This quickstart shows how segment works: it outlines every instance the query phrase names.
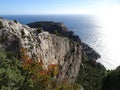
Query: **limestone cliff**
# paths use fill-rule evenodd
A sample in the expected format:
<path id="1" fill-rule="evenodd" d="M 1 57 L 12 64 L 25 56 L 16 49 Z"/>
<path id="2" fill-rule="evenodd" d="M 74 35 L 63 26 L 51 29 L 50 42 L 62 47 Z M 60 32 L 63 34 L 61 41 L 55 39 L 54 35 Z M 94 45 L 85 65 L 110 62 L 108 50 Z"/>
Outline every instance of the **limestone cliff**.
<path id="1" fill-rule="evenodd" d="M 51 34 L 47 32 L 43 32 L 39 33 L 36 31 L 38 29 L 34 29 L 29 27 L 25 25 L 23 25 L 18 22 L 11 21 L 3 19 L 0 19 L 1 28 L 0 31 L 1 42 L 0 45 L 4 48 L 8 50 L 12 50 L 16 52 L 16 54 L 19 53 L 20 48 L 24 48 L 27 49 L 27 54 L 28 54 L 30 58 L 32 58 L 37 61 L 43 60 L 44 66 L 46 69 L 48 65 L 52 64 L 56 64 L 58 65 L 60 69 L 60 73 L 58 77 L 58 81 L 59 80 L 67 79 L 71 81 L 69 82 L 73 82 L 75 79 L 79 71 L 81 61 L 82 49 L 80 44 L 71 41 L 66 37 L 60 37 L 53 34 Z"/>
<path id="2" fill-rule="evenodd" d="M 19 22 L 2 19 L 0 19 L 0 47 L 2 47 L 6 49 L 7 50 L 11 50 L 17 53 L 16 54 L 19 58 L 19 53 L 21 48 L 25 48 L 27 50 L 27 54 L 28 54 L 30 58 L 33 58 L 33 60 L 38 61 L 38 62 L 42 60 L 45 69 L 51 64 L 57 64 L 59 67 L 59 75 L 56 79 L 61 81 L 65 79 L 69 80 L 69 82 L 74 82 L 77 76 L 79 71 L 82 58 L 83 54 L 84 56 L 85 54 L 87 58 L 89 54 L 90 56 L 89 57 L 97 59 L 99 56 L 94 50 L 85 44 L 83 46 L 83 44 L 78 37 L 79 36 L 70 36 L 68 32 L 66 33 L 63 34 L 67 36 L 58 36 L 54 34 L 49 33 L 48 31 L 44 31 L 44 28 L 43 31 L 40 33 L 38 33 L 37 28 L 30 28 L 29 26 L 20 24 Z M 85 51 L 86 50 L 86 47 L 90 50 L 92 51 L 90 52 Z M 93 51 L 94 52 L 94 56 L 90 55 Z M 65 33 L 66 32 L 66 28 L 63 29 L 65 29 Z M 60 25 L 60 26 L 62 25 L 63 28 L 63 24 Z M 68 38 L 71 37 L 73 38 Z M 75 42 L 78 41 L 80 42 Z M 84 54 L 82 53 L 84 52 Z"/>
<path id="3" fill-rule="evenodd" d="M 44 21 L 40 21 L 42 22 L 35 22 L 27 24 L 29 26 L 32 28 L 41 28 L 50 33 L 55 34 L 57 33 L 58 36 L 68 37 L 69 39 L 78 43 L 82 46 L 82 54 L 83 58 L 87 58 L 92 61 L 95 61 L 95 63 L 97 59 L 100 58 L 100 55 L 90 47 L 88 45 L 81 41 L 80 37 L 76 35 L 75 36 L 73 31 L 69 31 L 65 25 L 63 23 L 59 22 L 54 22 L 50 21 L 52 22 L 48 21 L 50 22 Z"/>

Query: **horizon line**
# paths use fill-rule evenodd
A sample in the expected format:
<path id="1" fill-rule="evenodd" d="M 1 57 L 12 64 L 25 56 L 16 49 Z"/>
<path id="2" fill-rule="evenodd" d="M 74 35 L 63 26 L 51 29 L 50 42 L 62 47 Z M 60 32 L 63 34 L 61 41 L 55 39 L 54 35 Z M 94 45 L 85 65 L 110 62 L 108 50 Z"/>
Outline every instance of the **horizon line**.
<path id="1" fill-rule="evenodd" d="M 72 14 L 68 13 L 70 14 L 0 14 L 1 16 L 4 15 L 2 16 L 7 15 L 94 15 L 92 14 L 86 14 L 82 13 L 76 14 Z"/>

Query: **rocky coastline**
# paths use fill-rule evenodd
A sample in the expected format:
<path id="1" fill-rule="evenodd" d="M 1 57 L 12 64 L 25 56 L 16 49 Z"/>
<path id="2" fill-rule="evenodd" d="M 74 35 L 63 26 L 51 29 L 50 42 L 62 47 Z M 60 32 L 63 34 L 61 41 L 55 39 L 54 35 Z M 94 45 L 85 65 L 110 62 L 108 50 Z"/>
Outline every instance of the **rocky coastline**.
<path id="1" fill-rule="evenodd" d="M 82 49 L 83 53 L 85 56 L 86 57 L 87 57 L 91 60 L 95 60 L 95 61 L 99 58 L 101 57 L 97 52 L 88 45 L 86 43 L 82 42 L 79 36 L 73 34 L 75 33 L 73 31 L 69 31 L 68 29 L 63 23 L 59 22 L 42 21 L 40 22 L 35 22 L 27 24 L 29 26 L 32 28 L 40 28 L 52 34 L 56 34 L 56 32 L 60 34 L 57 36 L 62 36 L 67 37 L 72 40 L 82 45 Z"/>
<path id="2" fill-rule="evenodd" d="M 10 20 L 5 20 L 7 19 L 0 18 L 0 48 L 2 48 L 8 51 L 12 51 L 15 52 L 16 56 L 16 58 L 20 59 L 21 48 L 26 50 L 26 54 L 36 62 L 40 62 L 42 61 L 44 70 L 45 69 L 48 69 L 49 65 L 57 65 L 59 68 L 59 74 L 54 79 L 61 82 L 65 80 L 66 80 L 70 83 L 72 83 L 77 82 L 81 84 L 85 90 L 90 90 L 91 86 L 94 90 L 95 87 L 91 85 L 95 84 L 95 82 L 92 82 L 91 84 L 91 78 L 94 78 L 94 74 L 95 74 L 97 78 L 93 79 L 96 81 L 98 77 L 99 79 L 97 84 L 101 83 L 103 78 L 105 74 L 105 67 L 100 64 L 96 62 L 99 57 L 100 59 L 100 55 L 93 49 L 88 45 L 81 41 L 80 37 L 76 35 L 74 35 L 73 31 L 69 31 L 63 23 L 55 22 L 45 22 L 47 21 L 41 22 L 36 22 L 25 25 L 22 24 L 15 20 L 14 21 Z M 100 76 L 103 75 L 103 77 Z M 100 85 L 99 89 L 101 87 Z M 87 87 L 88 89 L 85 88 Z M 87 81 L 87 85 L 86 83 Z"/>

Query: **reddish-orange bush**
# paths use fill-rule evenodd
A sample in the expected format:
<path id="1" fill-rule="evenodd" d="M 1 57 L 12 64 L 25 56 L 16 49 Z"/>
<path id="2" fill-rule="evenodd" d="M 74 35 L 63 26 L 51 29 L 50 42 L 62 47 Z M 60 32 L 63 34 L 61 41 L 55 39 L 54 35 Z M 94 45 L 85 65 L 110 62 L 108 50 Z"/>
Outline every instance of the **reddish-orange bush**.
<path id="1" fill-rule="evenodd" d="M 36 62 L 27 55 L 27 53 L 26 49 L 22 48 L 21 47 L 20 53 L 21 51 L 21 58 L 23 61 L 23 67 L 27 74 L 29 80 L 30 78 L 33 82 L 34 87 L 36 87 L 33 89 L 38 90 L 81 90 L 75 87 L 77 86 L 73 84 L 69 84 L 68 82 L 69 81 L 65 79 L 62 83 L 60 83 L 56 82 L 56 78 L 59 73 L 59 69 L 58 65 L 54 64 L 50 64 L 48 67 L 48 69 L 43 69 L 43 65 L 44 65 L 41 58 L 37 61 L 41 61 L 40 62 Z"/>
<path id="2" fill-rule="evenodd" d="M 54 64 L 49 65 L 48 68 L 49 69 L 43 69 L 43 63 L 41 59 L 39 61 L 41 62 L 36 62 L 32 59 L 28 57 L 30 56 L 27 55 L 26 49 L 22 48 L 21 47 L 20 53 L 21 51 L 21 58 L 23 61 L 23 67 L 25 71 L 26 69 L 26 71 L 29 75 L 30 77 L 31 75 L 30 79 L 32 79 L 34 83 L 35 87 L 39 87 L 40 89 L 40 87 L 45 88 L 49 88 L 47 87 L 52 86 L 54 85 L 48 85 L 51 84 L 56 80 L 53 80 L 52 79 L 54 79 L 54 77 L 58 75 L 58 70 L 59 72 L 58 67 L 58 66 Z M 52 83 L 51 81 L 51 80 L 52 80 Z"/>

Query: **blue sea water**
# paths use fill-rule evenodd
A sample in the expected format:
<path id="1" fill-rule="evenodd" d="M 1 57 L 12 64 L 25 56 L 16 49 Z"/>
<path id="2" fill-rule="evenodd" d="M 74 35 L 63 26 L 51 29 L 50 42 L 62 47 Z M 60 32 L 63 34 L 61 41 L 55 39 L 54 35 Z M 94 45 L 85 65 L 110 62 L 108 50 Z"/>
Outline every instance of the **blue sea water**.
<path id="1" fill-rule="evenodd" d="M 86 43 L 98 52 L 101 56 L 101 58 L 97 60 L 100 62 L 108 69 L 113 69 L 117 67 L 119 64 L 120 66 L 120 62 L 116 60 L 115 62 L 115 60 L 114 55 L 112 51 L 110 46 L 108 45 L 110 44 L 105 42 L 110 41 L 109 36 L 107 38 L 107 34 L 105 34 L 106 32 L 104 34 L 105 29 L 105 25 L 101 23 L 100 22 L 98 18 L 94 16 L 88 15 L 4 15 L 0 16 L 1 17 L 12 20 L 16 20 L 23 24 L 27 24 L 31 22 L 40 21 L 47 21 L 62 22 L 66 25 L 68 29 L 74 31 L 75 34 L 80 36 L 81 40 Z M 108 38 L 107 40 L 105 39 Z M 112 54 L 113 56 L 111 56 Z"/>

